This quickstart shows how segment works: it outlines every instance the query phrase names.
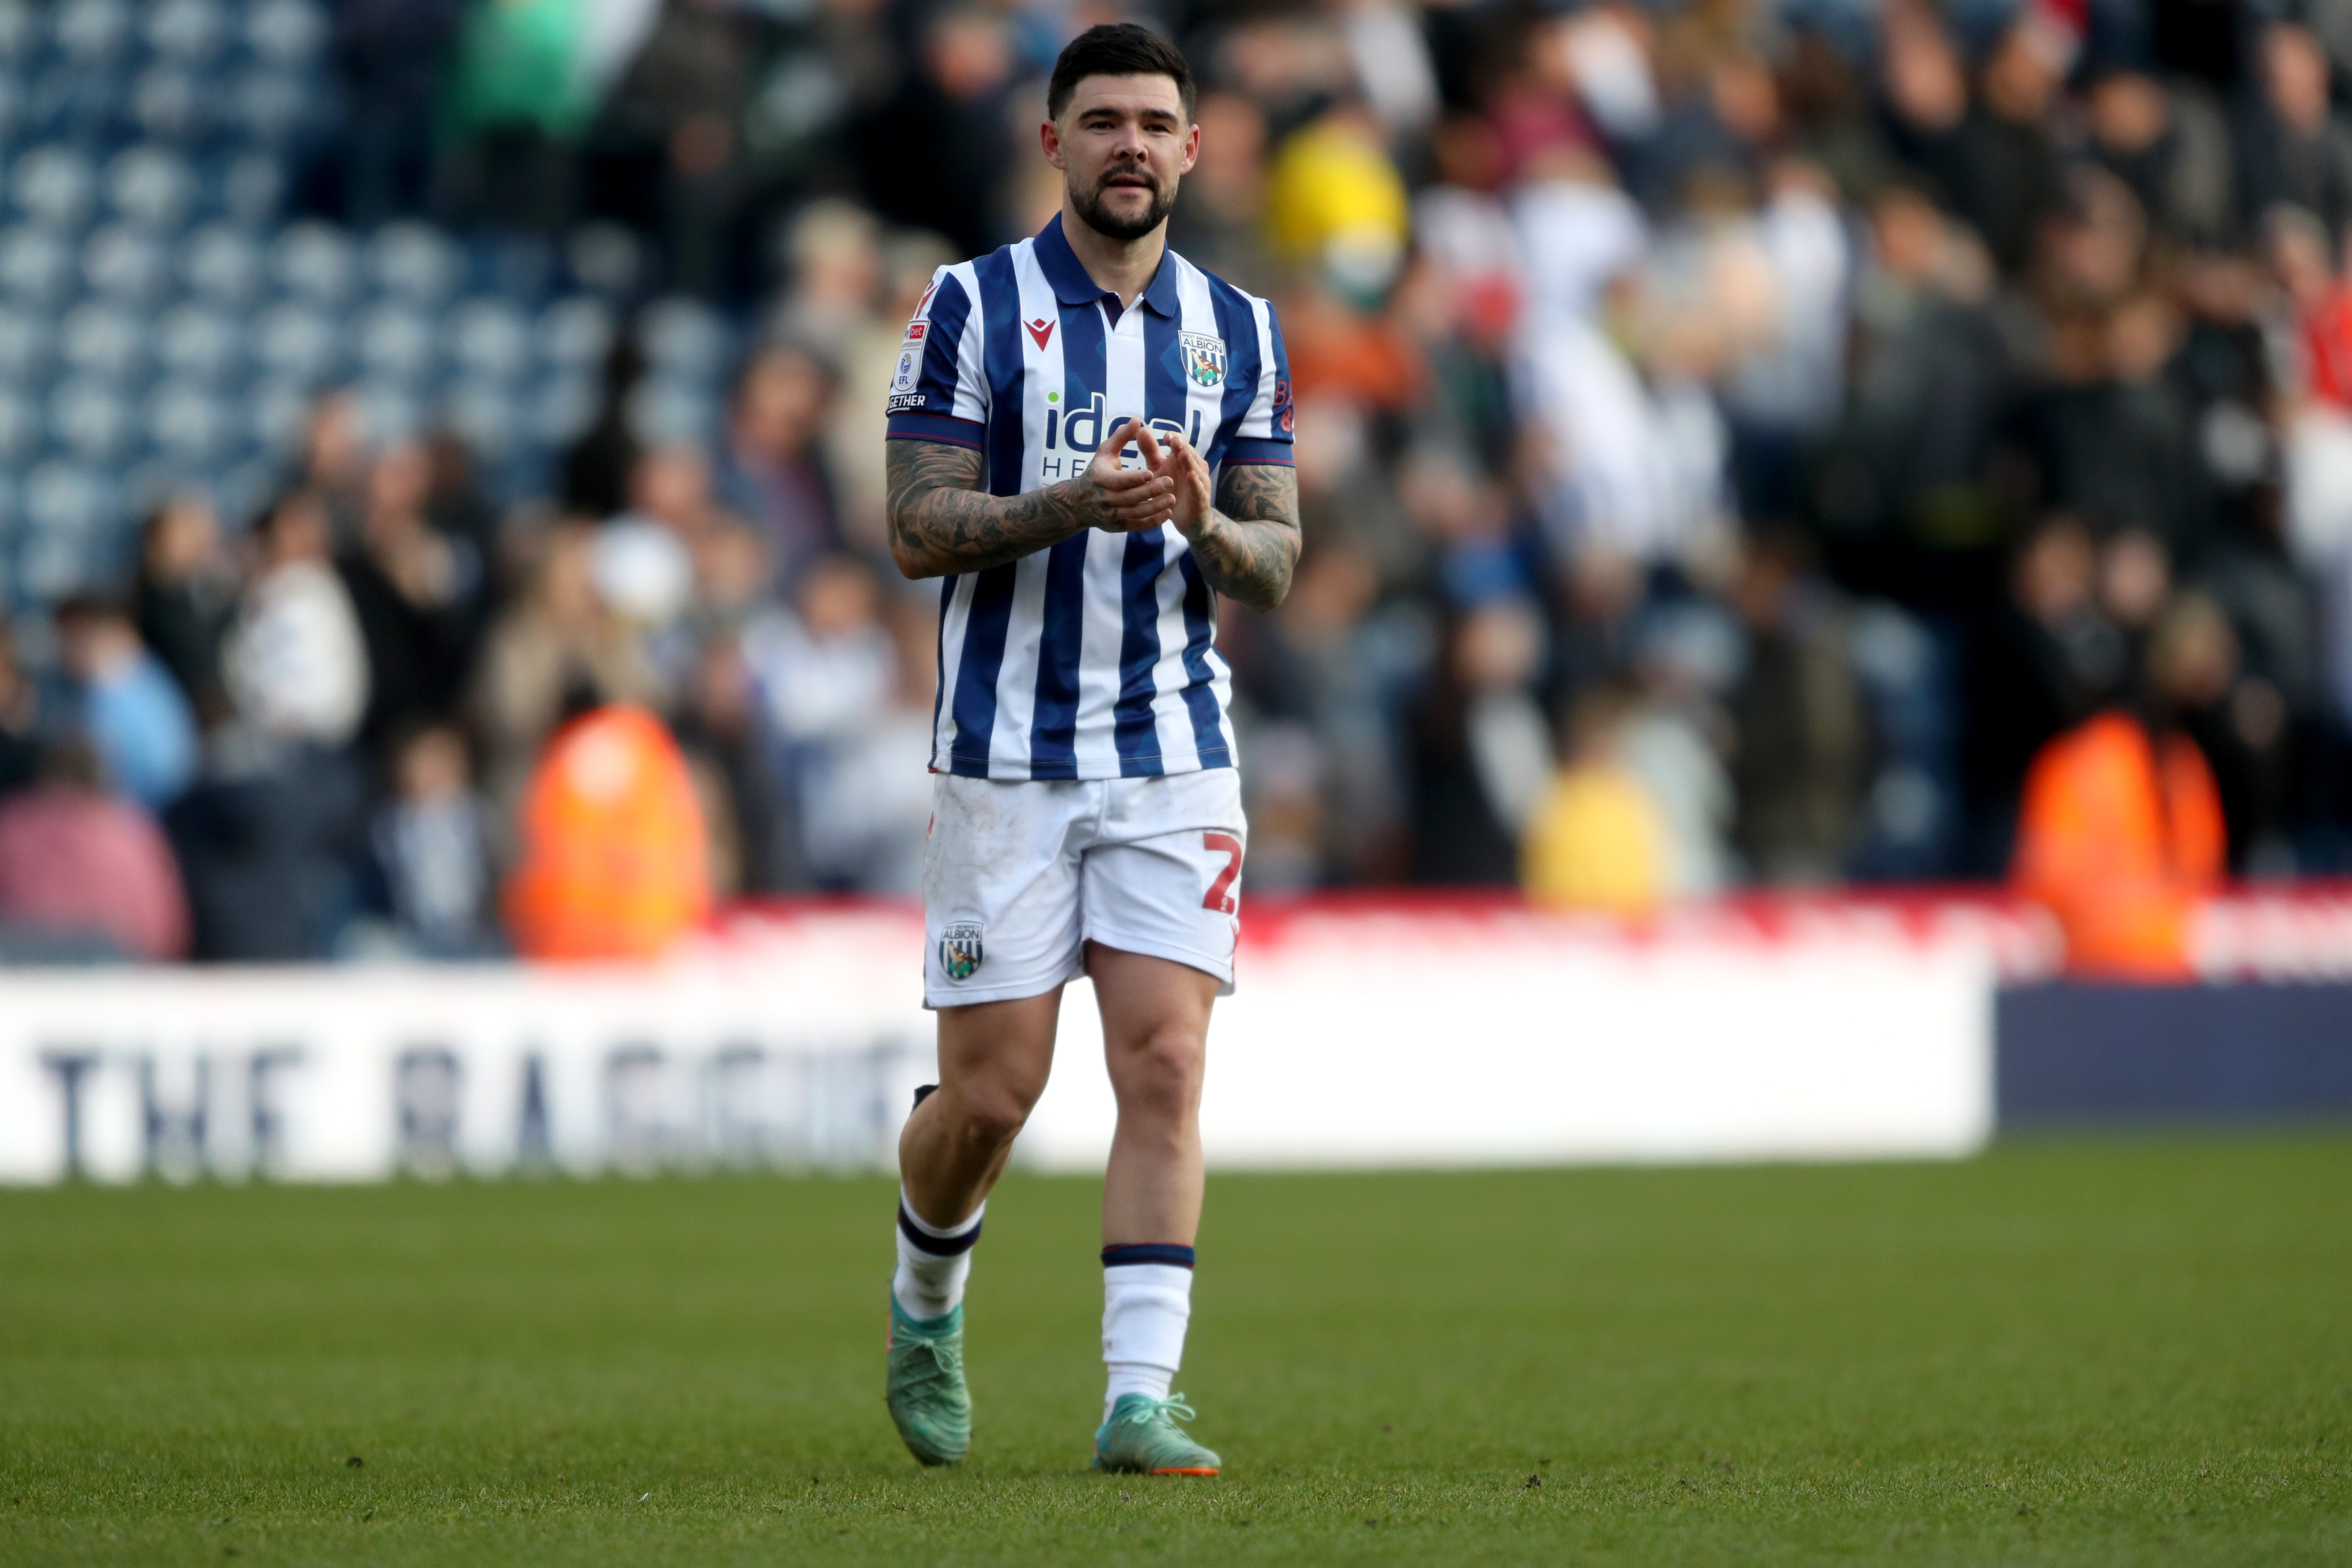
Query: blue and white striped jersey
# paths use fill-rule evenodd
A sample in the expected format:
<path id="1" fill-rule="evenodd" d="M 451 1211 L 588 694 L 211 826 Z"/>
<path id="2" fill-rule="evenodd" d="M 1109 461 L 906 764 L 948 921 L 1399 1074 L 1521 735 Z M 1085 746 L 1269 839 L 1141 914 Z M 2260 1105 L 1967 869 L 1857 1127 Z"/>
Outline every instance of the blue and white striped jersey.
<path id="1" fill-rule="evenodd" d="M 1095 284 L 1068 246 L 1057 216 L 1037 237 L 940 271 L 907 331 L 889 402 L 889 438 L 947 442 L 981 450 L 988 492 L 1010 496 L 1080 475 L 1108 432 L 1131 416 L 1160 431 L 1182 431 L 1210 465 L 1292 462 L 1292 424 L 1287 362 L 1272 307 L 1169 253 L 1132 309 Z M 1234 765 L 1228 667 L 1214 647 L 1215 598 L 1180 532 L 1168 525 L 1125 535 L 1091 531 L 1007 564 L 943 581 L 932 771 L 1001 780 L 1097 780 Z"/>

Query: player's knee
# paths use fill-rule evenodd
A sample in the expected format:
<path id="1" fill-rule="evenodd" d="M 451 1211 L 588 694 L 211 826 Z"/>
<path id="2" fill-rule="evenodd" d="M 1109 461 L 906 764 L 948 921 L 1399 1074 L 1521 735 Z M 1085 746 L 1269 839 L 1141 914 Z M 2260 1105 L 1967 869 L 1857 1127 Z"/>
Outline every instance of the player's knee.
<path id="1" fill-rule="evenodd" d="M 1011 1142 L 1021 1131 L 1038 1095 L 1019 1085 L 996 1084 L 967 1090 L 960 1099 L 959 1118 L 963 1134 L 971 1142 L 987 1148 Z"/>
<path id="2" fill-rule="evenodd" d="M 1118 1083 L 1121 1110 L 1171 1121 L 1189 1119 L 1198 1109 L 1204 1068 L 1204 1045 L 1195 1031 L 1178 1025 L 1150 1031 L 1127 1047 Z"/>

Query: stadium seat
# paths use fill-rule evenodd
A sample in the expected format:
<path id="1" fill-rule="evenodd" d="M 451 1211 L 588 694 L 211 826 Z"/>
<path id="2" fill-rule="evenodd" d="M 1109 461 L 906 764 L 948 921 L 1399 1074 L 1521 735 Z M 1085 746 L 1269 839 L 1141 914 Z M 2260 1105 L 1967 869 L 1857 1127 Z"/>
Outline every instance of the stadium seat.
<path id="1" fill-rule="evenodd" d="M 0 234 L 0 291 L 23 304 L 36 307 L 52 305 L 71 290 L 74 282 L 75 260 L 70 246 L 56 233 L 37 226 L 20 226 Z"/>
<path id="2" fill-rule="evenodd" d="M 415 439 L 426 432 L 425 405 L 412 388 L 395 382 L 368 382 L 358 389 L 363 427 L 369 444 L 379 447 L 386 444 Z"/>
<path id="3" fill-rule="evenodd" d="M 594 373 L 600 370 L 609 353 L 617 328 L 613 310 L 604 301 L 592 296 L 576 295 L 554 302 L 541 313 L 535 331 L 536 348 L 541 361 L 551 370 L 568 373 Z"/>
<path id="4" fill-rule="evenodd" d="M 150 439 L 158 449 L 184 463 L 207 466 L 216 463 L 240 443 L 233 405 L 208 384 L 176 379 L 163 383 L 149 396 L 145 419 Z"/>
<path id="5" fill-rule="evenodd" d="M 717 311 L 698 300 L 672 296 L 647 306 L 638 322 L 639 336 L 650 372 L 683 382 L 709 383 L 717 379 L 731 349 L 730 335 Z"/>
<path id="6" fill-rule="evenodd" d="M 154 231 L 173 231 L 184 223 L 194 204 L 196 178 L 184 157 L 161 146 L 142 145 L 124 150 L 109 163 L 103 179 L 106 204 L 125 220 Z"/>
<path id="7" fill-rule="evenodd" d="M 630 434 L 646 447 L 681 444 L 704 445 L 715 436 L 719 423 L 717 400 L 699 384 L 650 375 L 631 390 L 625 411 Z"/>
<path id="8" fill-rule="evenodd" d="M 308 0 L 254 0 L 246 12 L 245 40 L 249 50 L 257 58 L 283 68 L 306 67 L 312 63 L 326 43 L 331 25 L 322 8 Z"/>
<path id="9" fill-rule="evenodd" d="M 180 258 L 184 286 L 194 296 L 215 304 L 233 307 L 249 304 L 261 293 L 267 268 L 261 245 L 249 231 L 231 224 L 215 224 L 194 232 L 183 248 Z"/>
<path id="10" fill-rule="evenodd" d="M 224 8 L 213 0 L 158 0 L 148 12 L 142 32 L 149 51 L 161 58 L 198 65 L 213 58 L 225 47 L 229 37 L 228 17 Z"/>
<path id="11" fill-rule="evenodd" d="M 149 324 L 144 315 L 108 300 L 93 300 L 74 307 L 62 320 L 58 340 L 59 357 L 67 369 L 75 375 L 118 386 L 143 374 L 151 347 Z"/>
<path id="12" fill-rule="evenodd" d="M 20 82 L 13 76 L 0 74 L 0 145 L 13 143 L 24 125 L 26 115 L 26 96 Z"/>
<path id="13" fill-rule="evenodd" d="M 342 303 L 350 296 L 355 280 L 356 258 L 352 243 L 340 229 L 322 222 L 311 221 L 290 225 L 277 239 L 271 248 L 271 272 L 280 288 L 314 304 L 330 307 Z"/>
<path id="14" fill-rule="evenodd" d="M 509 384 L 521 378 L 531 363 L 530 326 L 521 311 L 507 301 L 488 298 L 467 300 L 452 310 L 443 329 L 443 342 L 448 360 L 466 380 Z"/>
<path id="15" fill-rule="evenodd" d="M 541 385 L 530 402 L 529 435 L 542 449 L 562 451 L 583 436 L 594 423 L 602 406 L 601 384 L 595 376 L 585 374 L 560 375 Z"/>
<path id="16" fill-rule="evenodd" d="M 240 73 L 227 87 L 226 96 L 227 121 L 242 137 L 257 147 L 275 148 L 287 141 L 300 123 L 318 90 L 310 79 L 298 73 L 264 66 Z"/>
<path id="17" fill-rule="evenodd" d="M 315 386 L 341 368 L 345 350 L 344 335 L 335 319 L 307 303 L 289 300 L 266 310 L 254 321 L 252 342 L 255 361 L 280 380 Z"/>
<path id="18" fill-rule="evenodd" d="M 0 391 L 0 461 L 12 468 L 30 458 L 40 447 L 44 433 L 44 421 L 39 408 L 29 398 L 12 388 Z"/>
<path id="19" fill-rule="evenodd" d="M 430 224 L 410 221 L 386 225 L 367 242 L 363 265 L 369 281 L 377 290 L 422 306 L 436 306 L 447 300 L 461 283 L 465 259 L 459 247 Z"/>
<path id="20" fill-rule="evenodd" d="M 19 212 L 55 230 L 77 230 L 88 220 L 97 203 L 98 179 L 89 159 L 76 148 L 49 143 L 31 149 L 16 160 L 9 174 L 9 196 Z"/>
<path id="21" fill-rule="evenodd" d="M 267 380 L 250 390 L 244 400 L 249 437 L 266 459 L 288 458 L 297 449 L 308 423 L 312 398 L 310 384 L 301 379 L 278 378 Z"/>
<path id="22" fill-rule="evenodd" d="M 52 19 L 50 38 L 65 63 L 82 71 L 115 62 L 132 43 L 133 14 L 126 0 L 58 0 Z"/>
<path id="23" fill-rule="evenodd" d="M 220 212 L 232 221 L 257 226 L 272 224 L 278 219 L 287 181 L 286 172 L 279 159 L 265 153 L 245 153 L 229 157 L 212 167 L 210 181 Z"/>
<path id="24" fill-rule="evenodd" d="M 98 467 L 115 463 L 134 449 L 141 437 L 137 409 L 114 387 L 97 378 L 79 378 L 61 383 L 51 391 L 47 402 L 48 432 L 53 443 L 83 462 Z"/>
<path id="25" fill-rule="evenodd" d="M 47 375 L 55 350 L 54 321 L 47 312 L 0 306 L 0 385 L 18 390 L 43 382 Z"/>
<path id="26" fill-rule="evenodd" d="M 197 141 L 208 132 L 217 116 L 216 106 L 195 73 L 177 65 L 161 62 L 141 72 L 131 84 L 126 107 L 131 123 L 151 141 L 184 143 Z"/>
<path id="27" fill-rule="evenodd" d="M 87 288 L 93 293 L 125 303 L 150 304 L 171 288 L 171 263 L 163 245 L 153 237 L 124 225 L 113 225 L 97 230 L 83 247 L 81 271 Z"/>
<path id="28" fill-rule="evenodd" d="M 187 302 L 170 310 L 158 323 L 154 340 L 156 360 L 164 372 L 186 382 L 215 386 L 234 380 L 243 367 L 245 333 L 237 320 L 202 302 Z"/>
<path id="29" fill-rule="evenodd" d="M 644 246 L 635 234 L 615 223 L 597 222 L 581 226 L 569 238 L 566 259 L 573 281 L 580 289 L 609 298 L 629 297 L 641 286 L 646 268 Z"/>
<path id="30" fill-rule="evenodd" d="M 432 320 L 408 303 L 388 300 L 371 308 L 358 319 L 354 334 L 359 363 L 372 379 L 412 386 L 429 378 L 436 365 L 436 337 Z"/>
<path id="31" fill-rule="evenodd" d="M 232 527 L 246 525 L 259 515 L 282 485 L 279 464 L 267 458 L 254 458 L 233 464 L 211 475 L 206 488 L 218 516 Z"/>
<path id="32" fill-rule="evenodd" d="M 439 410 L 439 422 L 461 437 L 483 463 L 496 467 L 510 454 L 523 432 L 520 413 L 509 393 L 502 387 L 462 383 L 455 386 Z"/>
<path id="33" fill-rule="evenodd" d="M 44 35 L 42 10 L 26 0 L 0 0 L 0 62 L 21 65 L 29 60 L 38 48 Z"/>

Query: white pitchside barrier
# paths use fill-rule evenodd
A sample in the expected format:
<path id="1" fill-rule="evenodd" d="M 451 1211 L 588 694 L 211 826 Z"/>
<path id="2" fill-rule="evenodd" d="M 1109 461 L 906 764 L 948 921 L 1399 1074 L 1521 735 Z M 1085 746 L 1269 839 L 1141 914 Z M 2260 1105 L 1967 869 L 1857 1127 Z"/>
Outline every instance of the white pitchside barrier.
<path id="1" fill-rule="evenodd" d="M 895 905 L 744 915 L 669 963 L 644 970 L 418 966 L 263 970 L 147 969 L 0 973 L 0 1181 L 248 1175 L 329 1181 L 534 1169 L 887 1168 L 913 1088 L 931 1075 L 932 1021 L 919 1007 L 920 921 Z M 1217 1008 L 1202 1122 L 1211 1163 L 1226 1168 L 1961 1155 L 1982 1145 L 1992 1127 L 1995 970 L 2037 967 L 2047 931 L 1990 905 L 1822 903 L 1694 910 L 1643 932 L 1529 914 L 1495 902 L 1263 906 L 1247 917 L 1238 994 Z M 1042 1169 L 1099 1169 L 1114 1119 L 1091 994 L 1081 982 L 1066 996 L 1055 1077 L 1021 1143 L 1023 1160 Z"/>

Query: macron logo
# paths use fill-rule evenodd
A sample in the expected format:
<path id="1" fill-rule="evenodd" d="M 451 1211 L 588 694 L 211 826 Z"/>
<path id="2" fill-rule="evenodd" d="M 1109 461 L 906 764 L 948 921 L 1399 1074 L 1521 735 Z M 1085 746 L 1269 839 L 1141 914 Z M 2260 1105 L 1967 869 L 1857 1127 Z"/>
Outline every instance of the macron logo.
<path id="1" fill-rule="evenodd" d="M 1042 317 L 1024 325 L 1038 347 L 1043 352 L 1050 339 L 1055 324 Z"/>

